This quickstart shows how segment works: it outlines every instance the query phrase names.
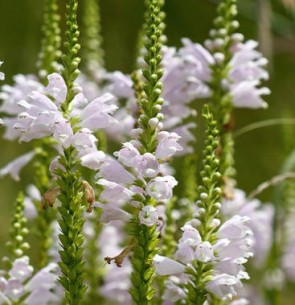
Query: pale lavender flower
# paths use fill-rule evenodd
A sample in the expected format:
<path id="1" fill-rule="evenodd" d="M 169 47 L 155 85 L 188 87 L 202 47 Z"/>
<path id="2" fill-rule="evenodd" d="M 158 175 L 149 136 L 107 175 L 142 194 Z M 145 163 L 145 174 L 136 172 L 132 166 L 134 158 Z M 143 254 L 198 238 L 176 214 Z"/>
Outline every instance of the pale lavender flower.
<path id="1" fill-rule="evenodd" d="M 3 294 L 7 301 L 8 300 L 9 300 L 8 304 L 13 302 L 10 301 L 16 301 L 22 297 L 25 293 L 25 290 L 23 284 L 20 280 L 12 278 L 10 279 L 8 279 L 4 289 Z"/>
<path id="2" fill-rule="evenodd" d="M 154 226 L 158 221 L 158 215 L 157 210 L 155 207 L 151 206 L 143 206 L 139 213 L 139 217 L 140 223 L 147 226 L 148 227 Z"/>
<path id="3" fill-rule="evenodd" d="M 37 79 L 34 75 L 25 75 L 19 74 L 14 76 L 14 86 L 4 85 L 2 86 L 0 94 L 0 99 L 4 101 L 0 107 L 0 112 L 6 113 L 10 115 L 18 115 L 21 110 L 19 106 L 18 107 L 18 102 L 27 98 L 27 95 L 33 91 L 41 91 L 43 87 L 41 83 Z"/>
<path id="4" fill-rule="evenodd" d="M 67 93 L 67 87 L 61 75 L 57 73 L 53 73 L 48 76 L 48 84 L 44 91 L 47 95 L 52 96 L 56 102 L 57 105 L 59 106 L 65 101 Z"/>
<path id="5" fill-rule="evenodd" d="M 58 265 L 55 263 L 50 263 L 49 265 L 42 269 L 30 279 L 28 283 L 26 283 L 25 289 L 30 292 L 29 296 L 27 297 L 26 302 L 29 305 L 39 305 L 42 301 L 42 304 L 48 304 L 54 302 L 58 302 L 60 296 L 55 293 L 54 289 L 56 288 L 57 284 L 58 275 L 57 274 Z"/>
<path id="6" fill-rule="evenodd" d="M 272 243 L 272 226 L 274 211 L 274 207 L 270 204 L 263 204 L 258 200 L 256 199 L 248 201 L 245 193 L 241 190 L 235 188 L 232 199 L 223 199 L 221 212 L 227 217 L 231 217 L 235 215 L 245 216 L 249 218 L 248 225 L 251 229 L 254 235 L 254 240 L 253 251 L 254 255 L 253 262 L 257 268 L 262 267 L 266 259 Z"/>
<path id="7" fill-rule="evenodd" d="M 193 227 L 192 222 L 185 225 L 182 229 L 183 235 L 178 244 L 178 249 L 175 254 L 175 258 L 182 263 L 180 263 L 175 260 L 162 257 L 157 257 L 154 263 L 156 270 L 160 275 L 170 275 L 178 273 L 182 276 L 186 267 L 190 267 L 194 260 L 206 263 L 210 262 L 213 267 L 212 279 L 207 281 L 206 289 L 220 299 L 227 299 L 231 300 L 242 286 L 241 280 L 250 278 L 244 270 L 243 266 L 252 255 L 251 248 L 253 244 L 252 232 L 247 225 L 248 217 L 234 216 L 219 227 L 217 233 L 217 239 L 215 243 L 211 245 L 208 241 L 202 241 L 199 232 Z M 182 285 L 186 283 L 189 279 L 188 274 L 187 277 L 179 278 Z"/>
<path id="8" fill-rule="evenodd" d="M 234 276 L 233 276 L 226 274 L 219 274 L 215 276 L 214 275 L 212 280 L 208 283 L 207 282 L 206 288 L 209 292 L 213 294 L 219 298 L 222 299 L 225 297 L 229 299 L 236 295 L 237 290 L 242 288 L 242 284 L 239 279 Z"/>
<path id="9" fill-rule="evenodd" d="M 130 190 L 126 188 L 122 185 L 115 182 L 110 181 L 103 179 L 99 179 L 97 183 L 100 185 L 104 186 L 104 190 L 102 191 L 100 196 L 100 200 L 105 201 L 109 203 L 115 203 L 120 206 L 129 201 L 133 195 L 135 193 Z"/>
<path id="10" fill-rule="evenodd" d="M 64 80 L 61 75 L 56 72 L 48 76 L 48 86 L 44 88 L 43 86 L 32 91 L 20 89 L 22 99 L 18 100 L 14 97 L 12 102 L 14 109 L 9 112 L 17 116 L 10 118 L 4 119 L 7 137 L 11 139 L 19 138 L 20 141 L 28 142 L 33 140 L 51 136 L 57 140 L 58 144 L 58 149 L 60 152 L 71 145 L 77 148 L 79 158 L 84 166 L 92 168 L 96 170 L 100 168 L 101 163 L 105 157 L 102 153 L 97 150 L 96 141 L 97 141 L 92 132 L 102 128 L 106 128 L 116 123 L 116 120 L 110 115 L 118 108 L 113 104 L 114 98 L 109 94 L 105 94 L 89 103 L 87 101 L 81 92 L 81 88 L 75 87 L 79 92 L 71 102 L 69 116 L 71 119 L 75 116 L 75 121 L 79 121 L 79 125 L 71 126 L 69 120 L 64 118 L 62 109 L 60 108 L 66 97 L 67 93 L 67 88 Z M 72 128 L 82 126 L 82 129 L 75 133 Z M 12 89 L 13 92 L 18 90 Z"/>
<path id="11" fill-rule="evenodd" d="M 161 131 L 158 135 L 158 140 L 159 142 L 156 151 L 156 157 L 160 159 L 164 159 L 173 156 L 177 151 L 181 151 L 182 147 L 178 144 L 178 140 L 181 139 L 179 135 L 175 133 L 170 133 L 166 131 Z"/>
<path id="12" fill-rule="evenodd" d="M 189 107 L 189 103 L 196 98 L 195 81 L 191 75 L 191 64 L 177 53 L 175 48 L 163 47 L 163 66 L 164 70 L 163 81 L 163 98 L 164 102 L 162 106 L 163 117 L 159 118 L 154 118 L 149 122 L 154 129 L 162 124 L 165 130 L 172 131 L 176 128 L 182 128 L 183 120 L 194 113 Z M 127 100 L 124 107 L 115 114 L 115 118 L 120 122 L 118 128 L 114 127 L 107 131 L 111 136 L 117 138 L 128 137 L 135 125 L 138 108 L 134 94 L 133 83 L 130 77 L 125 75 L 120 72 L 115 72 L 107 75 L 108 84 L 105 89 L 105 92 L 110 92 L 119 99 L 123 100 Z M 185 150 L 192 138 L 189 134 L 188 138 L 184 137 L 182 142 Z M 182 154 L 182 150 L 177 146 L 176 151 L 177 155 Z M 188 130 L 194 123 L 186 126 L 186 134 L 190 133 Z M 205 87 L 202 83 L 201 88 Z M 138 74 L 142 77 L 140 73 Z"/>
<path id="13" fill-rule="evenodd" d="M 108 157 L 103 164 L 99 172 L 99 175 L 105 179 L 119 184 L 130 184 L 134 181 L 135 177 L 126 170 L 119 162 L 112 158 Z"/>
<path id="14" fill-rule="evenodd" d="M 165 281 L 165 285 L 166 289 L 163 296 L 162 295 L 163 300 L 168 300 L 171 302 L 176 302 L 180 300 L 185 299 L 186 295 L 185 291 L 181 288 L 179 286 L 180 282 L 178 278 L 178 277 L 171 276 L 170 278 L 169 276 L 169 280 Z M 167 303 L 163 303 L 167 305 L 169 304 Z M 173 303 L 168 303 L 171 304 Z"/>
<path id="15" fill-rule="evenodd" d="M 270 90 L 266 87 L 258 88 L 257 87 L 259 83 L 256 81 L 244 81 L 232 86 L 231 87 L 231 93 L 235 107 L 256 108 L 266 108 L 267 106 L 266 102 L 261 98 L 262 95 L 266 95 L 270 94 Z"/>
<path id="16" fill-rule="evenodd" d="M 150 153 L 146 153 L 142 155 L 139 161 L 138 168 L 139 171 L 141 175 L 145 178 L 152 178 L 157 176 L 160 172 L 160 165 L 158 161 L 156 156 Z"/>
<path id="17" fill-rule="evenodd" d="M 23 256 L 25 257 L 18 258 L 14 261 L 11 269 L 9 272 L 9 276 L 12 278 L 19 280 L 22 282 L 23 282 L 28 279 L 32 275 L 33 271 L 33 267 L 29 265 L 29 259 L 27 256 Z"/>
<path id="18" fill-rule="evenodd" d="M 141 157 L 139 152 L 135 146 L 131 143 L 129 142 L 125 142 L 127 143 L 123 143 L 123 148 L 113 154 L 117 157 L 117 158 L 119 162 L 128 167 L 137 167 L 140 161 Z"/>
<path id="19" fill-rule="evenodd" d="M 157 177 L 148 182 L 148 183 L 146 187 L 146 193 L 150 196 L 154 198 L 159 202 L 166 201 L 172 198 L 173 193 L 172 190 L 177 184 L 177 182 L 173 176 L 166 176 L 162 177 Z"/>
<path id="20" fill-rule="evenodd" d="M 231 48 L 232 56 L 229 66 L 229 71 L 228 78 L 223 80 L 222 84 L 232 97 L 232 102 L 235 107 L 256 108 L 265 108 L 267 105 L 262 98 L 263 95 L 268 95 L 271 91 L 265 87 L 260 87 L 262 81 L 267 80 L 269 76 L 264 67 L 268 61 L 263 57 L 261 53 L 255 50 L 258 44 L 252 40 L 243 42 L 243 37 L 238 39 L 238 35 L 234 34 Z M 191 65 L 191 77 L 197 79 L 205 86 L 211 82 L 212 78 L 211 66 L 215 65 L 224 59 L 224 55 L 214 50 L 224 44 L 223 39 L 217 38 L 214 41 L 208 40 L 205 45 L 210 48 L 210 52 L 199 44 L 191 42 L 189 39 L 183 39 L 183 46 L 180 50 L 180 55 L 190 59 Z M 207 98 L 211 95 L 210 91 L 207 86 Z M 205 96 L 200 95 L 195 98 L 201 98 Z M 200 86 L 195 84 L 196 90 Z"/>
<path id="21" fill-rule="evenodd" d="M 5 74 L 2 72 L 0 72 L 0 79 L 1 81 L 5 79 Z M 2 60 L 1 62 L 0 60 L 0 67 L 3 63 Z"/>
<path id="22" fill-rule="evenodd" d="M 195 251 L 195 254 L 196 258 L 198 261 L 206 263 L 213 260 L 214 256 L 213 249 L 212 245 L 209 242 L 205 241 L 207 242 L 202 242 L 202 243 L 198 245 Z"/>
<path id="23" fill-rule="evenodd" d="M 153 263 L 157 273 L 160 275 L 168 275 L 172 274 L 183 273 L 185 270 L 185 265 L 182 264 L 174 260 L 167 257 L 156 254 L 154 258 L 153 259 Z"/>
<path id="24" fill-rule="evenodd" d="M 22 168 L 26 165 L 34 158 L 35 154 L 35 152 L 29 152 L 17 158 L 13 161 L 9 163 L 3 168 L 0 171 L 0 176 L 2 177 L 8 174 L 14 179 L 14 180 L 19 181 L 20 179 L 19 175 Z"/>
<path id="25" fill-rule="evenodd" d="M 24 300 L 26 304 L 30 305 L 45 304 L 51 304 L 52 300 L 57 302 L 58 298 L 54 291 L 57 285 L 57 273 L 58 265 L 54 263 L 49 264 L 48 266 L 40 270 L 37 274 L 33 275 L 33 267 L 29 263 L 29 258 L 25 256 L 15 260 L 10 271 L 8 273 L 9 278 L 0 277 L 0 302 L 2 297 L 2 299 L 9 304 L 19 301 L 23 296 L 27 295 Z"/>

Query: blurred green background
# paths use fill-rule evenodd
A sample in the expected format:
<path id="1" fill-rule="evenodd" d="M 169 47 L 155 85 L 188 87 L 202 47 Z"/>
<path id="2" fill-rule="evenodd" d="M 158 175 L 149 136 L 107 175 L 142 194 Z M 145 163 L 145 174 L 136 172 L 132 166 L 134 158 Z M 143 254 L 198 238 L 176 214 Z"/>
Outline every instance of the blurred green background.
<path id="1" fill-rule="evenodd" d="M 294 118 L 295 86 L 295 1 L 289 0 L 263 1 L 239 0 L 240 11 L 239 20 L 241 24 L 241 31 L 247 38 L 259 39 L 263 42 L 262 48 L 266 50 L 270 58 L 272 71 L 270 80 L 268 84 L 272 91 L 272 95 L 266 98 L 270 108 L 263 110 L 248 110 L 240 109 L 236 111 L 236 130 L 252 122 L 273 118 L 283 117 Z M 11 83 L 13 74 L 21 73 L 36 73 L 35 63 L 40 44 L 43 4 L 43 0 L 0 0 L 0 60 L 5 61 L 1 68 L 6 74 L 6 83 Z M 286 155 L 295 142 L 295 126 L 274 126 L 250 132 L 236 139 L 236 159 L 239 187 L 247 191 L 254 189 L 257 185 L 278 173 Z M 106 65 L 108 70 L 120 70 L 124 72 L 131 72 L 134 63 L 136 39 L 143 20 L 143 1 L 137 0 L 101 0 L 102 26 L 106 56 Z M 166 0 L 168 45 L 179 46 L 181 37 L 188 37 L 197 42 L 203 42 L 206 38 L 215 14 L 216 2 L 207 0 Z M 23 181 L 19 183 L 14 182 L 8 178 L 0 180 L 0 256 L 6 252 L 4 245 L 8 237 L 9 224 L 13 209 L 13 203 L 19 189 L 32 180 L 32 173 L 27 169 L 22 172 Z M 0 140 L 0 167 L 4 166 L 7 162 L 29 149 L 29 145 L 20 145 Z M 263 35 L 259 37 L 258 33 L 264 25 L 259 5 L 265 1 L 272 5 L 271 32 L 263 29 Z M 264 200 L 271 200 L 272 192 L 268 190 L 260 196 Z M 60 1 L 62 12 L 66 1 Z M 272 39 L 272 47 L 268 41 L 268 34 Z M 203 145 L 200 137 L 198 145 Z M 282 3 L 284 2 L 290 5 L 286 7 Z M 83 6 L 83 0 L 79 2 Z M 201 108 L 197 106 L 199 113 Z"/>

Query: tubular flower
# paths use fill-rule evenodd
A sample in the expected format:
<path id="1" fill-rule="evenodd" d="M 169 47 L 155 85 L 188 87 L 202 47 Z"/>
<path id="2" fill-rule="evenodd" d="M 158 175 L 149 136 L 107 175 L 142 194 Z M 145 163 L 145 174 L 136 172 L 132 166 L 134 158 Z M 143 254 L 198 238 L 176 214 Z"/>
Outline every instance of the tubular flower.
<path id="1" fill-rule="evenodd" d="M 191 280 L 189 276 L 185 275 L 186 270 L 192 268 L 194 260 L 203 263 L 210 263 L 213 267 L 213 271 L 206 283 L 206 290 L 220 299 L 230 299 L 237 294 L 242 285 L 241 280 L 250 278 L 249 277 L 243 266 L 253 254 L 252 249 L 254 242 L 253 233 L 249 227 L 249 218 L 240 216 L 234 216 L 220 226 L 217 232 L 217 238 L 214 244 L 202 240 L 197 227 L 194 226 L 192 222 L 187 223 L 182 229 L 183 233 L 181 238 L 178 243 L 177 250 L 174 256 L 176 260 L 160 256 L 154 257 L 154 264 L 156 271 L 159 275 L 174 275 L 167 282 L 164 299 L 169 300 L 169 296 L 178 290 L 178 298 L 174 296 L 175 301 L 182 299 L 183 293 L 187 293 L 184 285 Z M 174 281 L 177 276 L 178 280 Z M 178 284 L 170 284 L 174 282 Z"/>

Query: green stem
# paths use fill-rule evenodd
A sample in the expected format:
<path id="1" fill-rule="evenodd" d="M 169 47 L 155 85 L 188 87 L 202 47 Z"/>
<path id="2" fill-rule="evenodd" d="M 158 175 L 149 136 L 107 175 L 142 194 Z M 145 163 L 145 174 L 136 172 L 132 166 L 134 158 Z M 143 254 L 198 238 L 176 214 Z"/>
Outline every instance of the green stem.
<path id="1" fill-rule="evenodd" d="M 14 260 L 24 255 L 25 251 L 29 249 L 29 244 L 25 241 L 25 237 L 29 232 L 26 225 L 28 220 L 24 216 L 24 196 L 22 192 L 20 192 L 16 200 L 15 210 L 13 218 L 11 225 L 10 234 L 10 240 L 6 244 L 10 253 L 9 260 L 7 260 L 7 267 L 11 267 Z"/>
<path id="2" fill-rule="evenodd" d="M 217 12 L 218 16 L 215 21 L 217 32 L 216 36 L 211 38 L 220 38 L 224 43 L 214 52 L 221 52 L 224 56 L 224 60 L 215 63 L 212 67 L 212 80 L 210 84 L 212 92 L 212 98 L 213 112 L 218 123 L 218 128 L 220 131 L 220 165 L 221 171 L 224 177 L 224 186 L 229 179 L 234 186 L 235 171 L 234 164 L 234 144 L 232 132 L 233 126 L 232 109 L 233 111 L 232 99 L 228 92 L 224 87 L 223 83 L 224 79 L 228 79 L 228 74 L 230 67 L 230 62 L 232 55 L 230 50 L 232 42 L 231 35 L 235 29 L 232 25 L 237 12 L 236 9 L 236 4 L 237 0 L 222 0 L 218 7 Z M 223 32 L 221 32 L 217 30 L 222 30 Z"/>
<path id="3" fill-rule="evenodd" d="M 131 262 L 132 266 L 131 280 L 132 286 L 130 292 L 134 305 L 153 305 L 153 298 L 155 293 L 155 289 L 153 285 L 155 274 L 154 268 L 152 264 L 152 260 L 155 255 L 157 251 L 156 247 L 158 243 L 158 233 L 156 230 L 156 226 L 150 227 L 145 226 L 140 224 L 136 218 L 133 223 L 133 230 L 132 234 L 136 240 L 136 245 L 133 250 L 133 253 Z"/>
<path id="4" fill-rule="evenodd" d="M 233 133 L 234 138 L 240 137 L 241 136 L 251 131 L 266 127 L 281 125 L 295 125 L 295 119 L 283 118 L 279 118 L 275 119 L 271 119 L 253 123 L 241 128 Z"/>
<path id="5" fill-rule="evenodd" d="M 146 6 L 145 23 L 144 28 L 146 37 L 145 44 L 146 54 L 144 58 L 146 63 L 146 67 L 143 71 L 143 75 L 145 79 L 143 83 L 137 82 L 138 78 L 134 74 L 136 96 L 139 100 L 139 111 L 141 114 L 138 121 L 139 125 L 142 129 L 142 133 L 139 139 L 142 146 L 141 153 L 155 153 L 157 145 L 157 140 L 158 128 L 151 124 L 149 120 L 161 120 L 160 112 L 163 101 L 161 97 L 162 89 L 161 79 L 163 75 L 162 69 L 160 68 L 162 57 L 161 53 L 163 32 L 164 27 L 163 22 L 164 15 L 161 9 L 163 4 L 163 0 L 146 0 Z M 140 223 L 138 216 L 135 216 L 131 226 L 132 230 L 131 234 L 134 239 L 133 253 L 131 258 L 131 262 L 133 269 L 131 275 L 131 281 L 132 285 L 130 291 L 134 305 L 152 305 L 155 293 L 154 283 L 155 271 L 151 261 L 157 252 L 158 238 L 158 234 L 156 226 L 148 227 Z M 157 204 L 148 196 L 141 201 L 144 206 L 149 205 L 156 206 Z"/>
<path id="6" fill-rule="evenodd" d="M 56 210 L 51 208 L 47 206 L 42 206 L 40 202 L 35 202 L 35 205 L 38 212 L 38 215 L 35 221 L 40 248 L 40 258 L 39 263 L 41 268 L 45 267 L 50 261 L 49 250 L 51 249 L 53 240 L 52 239 L 52 235 L 53 231 L 52 227 L 52 223 L 56 218 Z M 41 195 L 45 194 L 49 189 L 51 184 L 50 179 L 50 175 L 49 171 L 50 161 L 55 153 L 52 143 L 49 139 L 44 139 L 37 142 L 35 150 L 37 153 L 37 160 L 35 164 L 35 184 L 39 191 Z"/>
<path id="7" fill-rule="evenodd" d="M 64 53 L 62 57 L 63 67 L 62 75 L 65 81 L 67 88 L 67 94 L 66 99 L 62 106 L 62 110 L 64 111 L 65 115 L 67 115 L 70 109 L 70 104 L 77 93 L 75 89 L 75 81 L 79 74 L 78 68 L 80 61 L 78 54 L 80 48 L 80 44 L 78 42 L 79 38 L 79 34 L 77 19 L 78 0 L 68 0 L 66 7 L 66 27 L 64 49 Z"/>
<path id="8" fill-rule="evenodd" d="M 58 12 L 58 0 L 45 0 L 44 9 L 44 21 L 42 29 L 42 33 L 41 48 L 39 55 L 39 59 L 37 65 L 42 80 L 45 84 L 47 75 L 51 73 L 56 72 L 57 68 L 57 62 L 60 56 L 60 47 L 61 43 L 59 23 L 60 19 Z"/>
<path id="9" fill-rule="evenodd" d="M 206 104 L 203 111 L 203 115 L 206 119 L 207 123 L 205 147 L 203 154 L 203 169 L 201 172 L 201 178 L 202 180 L 198 188 L 199 197 L 197 201 L 198 208 L 203 211 L 198 217 L 200 223 L 197 229 L 202 237 L 202 241 L 208 241 L 213 245 L 216 241 L 216 233 L 218 229 L 218 226 L 212 226 L 213 219 L 219 218 L 219 213 L 221 198 L 221 179 L 222 177 L 219 170 L 220 164 L 216 152 L 219 142 L 219 132 L 217 127 L 217 123 L 213 118 L 212 114 L 208 106 Z M 201 305 L 205 302 L 207 295 L 205 288 L 207 282 L 209 281 L 213 271 L 213 267 L 211 263 L 203 263 L 196 260 L 192 263 L 194 268 L 187 268 L 187 273 L 192 277 L 186 286 L 188 291 L 186 301 L 188 305 Z"/>
<path id="10" fill-rule="evenodd" d="M 97 0 L 84 0 L 83 15 L 83 28 L 84 28 L 82 40 L 82 59 L 84 63 L 85 67 L 85 72 L 91 77 L 95 80 L 96 78 L 94 74 L 98 72 L 99 69 L 103 69 L 104 65 L 104 52 L 102 48 L 102 43 L 103 39 L 101 33 L 101 23 L 99 1 Z"/>
<path id="11" fill-rule="evenodd" d="M 83 282 L 84 278 L 83 244 L 84 242 L 83 228 L 84 222 L 83 213 L 85 205 L 83 198 L 83 193 L 81 190 L 80 173 L 73 170 L 76 165 L 76 155 L 74 148 L 64 149 L 64 156 L 60 156 L 59 160 L 65 171 L 61 170 L 57 172 L 59 175 L 58 184 L 60 188 L 60 194 L 58 198 L 62 205 L 58 209 L 61 217 L 59 221 L 61 232 L 59 236 L 62 249 L 60 252 L 61 258 L 60 266 L 62 274 L 59 279 L 60 282 L 65 290 L 65 295 L 68 305 L 80 305 L 86 290 L 86 287 Z"/>

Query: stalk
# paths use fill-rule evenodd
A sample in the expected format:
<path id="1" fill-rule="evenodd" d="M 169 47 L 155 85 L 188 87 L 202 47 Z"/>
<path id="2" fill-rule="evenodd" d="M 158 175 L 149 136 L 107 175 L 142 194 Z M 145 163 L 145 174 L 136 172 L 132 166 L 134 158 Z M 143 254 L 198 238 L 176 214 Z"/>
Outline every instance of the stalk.
<path id="1" fill-rule="evenodd" d="M 158 128 L 151 127 L 150 120 L 156 118 L 160 112 L 163 101 L 161 97 L 162 89 L 161 79 L 163 72 L 160 66 L 162 58 L 161 52 L 163 29 L 164 27 L 163 22 L 164 14 L 160 11 L 164 1 L 156 0 L 148 0 L 146 3 L 146 9 L 144 30 L 145 34 L 144 44 L 146 51 L 144 58 L 146 66 L 143 70 L 144 80 L 143 84 L 139 86 L 139 93 L 136 95 L 139 99 L 139 108 L 140 116 L 138 122 L 143 131 L 139 139 L 142 146 L 141 154 L 148 153 L 155 153 L 157 146 L 157 138 Z M 155 225 L 150 228 L 140 223 L 137 215 L 131 224 L 131 234 L 134 240 L 133 254 L 131 260 L 133 270 L 131 274 L 131 284 L 130 293 L 134 304 L 149 305 L 153 304 L 153 300 L 155 293 L 154 281 L 155 275 L 155 270 L 152 264 L 152 260 L 157 252 L 158 238 L 159 234 Z M 157 202 L 148 196 L 142 202 L 144 206 L 152 205 L 156 206 Z"/>

